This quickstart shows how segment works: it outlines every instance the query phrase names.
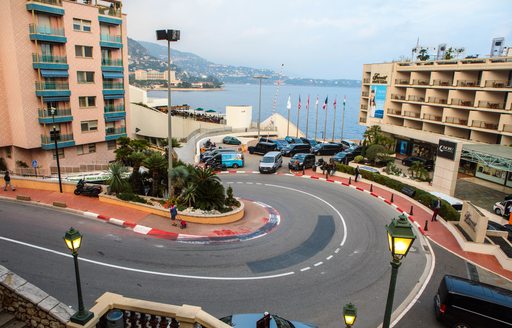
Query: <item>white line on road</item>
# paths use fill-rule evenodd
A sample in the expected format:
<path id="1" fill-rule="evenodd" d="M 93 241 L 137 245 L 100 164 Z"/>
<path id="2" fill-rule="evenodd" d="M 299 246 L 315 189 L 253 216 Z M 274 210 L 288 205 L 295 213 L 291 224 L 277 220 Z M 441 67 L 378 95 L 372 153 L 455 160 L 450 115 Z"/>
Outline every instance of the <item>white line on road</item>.
<path id="1" fill-rule="evenodd" d="M 340 248 L 337 248 L 335 251 L 336 255 L 340 250 Z"/>
<path id="2" fill-rule="evenodd" d="M 312 269 L 310 267 L 306 267 L 299 270 L 301 271 L 302 272 Z"/>
<path id="3" fill-rule="evenodd" d="M 323 262 L 318 262 L 314 264 L 315 267 L 319 266 L 323 264 Z"/>
<path id="4" fill-rule="evenodd" d="M 331 255 L 327 257 L 326 260 L 331 260 L 329 259 L 333 258 L 333 255 Z"/>

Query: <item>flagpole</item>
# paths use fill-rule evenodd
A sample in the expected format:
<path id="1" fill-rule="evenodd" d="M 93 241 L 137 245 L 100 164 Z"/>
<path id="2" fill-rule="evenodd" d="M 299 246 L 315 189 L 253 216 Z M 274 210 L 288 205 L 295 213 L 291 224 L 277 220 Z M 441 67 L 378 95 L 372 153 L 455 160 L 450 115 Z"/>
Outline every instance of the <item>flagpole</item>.
<path id="1" fill-rule="evenodd" d="M 287 117 L 287 122 L 288 120 L 287 129 L 287 136 L 289 136 L 290 119 L 290 114 L 291 106 L 290 97 L 289 95 L 287 106 L 287 112 L 288 110 Z"/>
<path id="2" fill-rule="evenodd" d="M 342 115 L 341 133 L 341 140 L 345 139 L 344 138 L 344 120 L 345 110 L 346 100 L 346 96 L 344 96 L 343 104 Z"/>
<path id="3" fill-rule="evenodd" d="M 328 106 L 326 101 L 325 106 L 325 111 L 324 128 L 323 141 L 325 144 L 327 132 L 326 128 L 327 124 L 327 120 Z"/>
<path id="4" fill-rule="evenodd" d="M 300 99 L 300 95 L 299 97 L 299 101 L 298 105 L 297 118 L 296 134 L 296 138 L 298 138 L 299 132 L 299 128 L 300 112 L 300 108 L 301 104 Z"/>
<path id="5" fill-rule="evenodd" d="M 333 106 L 334 110 L 333 124 L 332 141 L 333 142 L 334 142 L 335 134 L 335 130 L 336 114 L 336 98 L 335 98 Z"/>
<path id="6" fill-rule="evenodd" d="M 316 103 L 315 107 L 316 105 L 316 114 L 315 129 L 315 133 L 314 137 L 315 141 L 317 139 L 317 135 L 318 121 L 318 94 L 317 96 Z"/>
<path id="7" fill-rule="evenodd" d="M 306 140 L 308 137 L 308 130 L 309 114 L 309 102 L 310 98 L 308 94 L 308 99 L 306 109 Z"/>

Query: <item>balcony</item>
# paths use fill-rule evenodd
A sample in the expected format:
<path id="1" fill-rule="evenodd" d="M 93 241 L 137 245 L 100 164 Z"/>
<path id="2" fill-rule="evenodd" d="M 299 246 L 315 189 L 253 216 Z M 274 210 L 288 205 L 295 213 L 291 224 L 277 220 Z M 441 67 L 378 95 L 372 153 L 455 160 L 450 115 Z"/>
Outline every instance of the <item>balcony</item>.
<path id="1" fill-rule="evenodd" d="M 71 95 L 71 91 L 69 90 L 69 86 L 68 82 L 35 82 L 36 94 L 37 96 L 48 97 L 68 97 Z"/>
<path id="2" fill-rule="evenodd" d="M 124 88 L 124 84 L 120 82 L 108 82 L 104 81 L 103 84 L 103 95 L 107 96 L 108 95 L 124 95 L 125 91 Z M 106 97 L 106 99 L 111 99 L 107 97 Z"/>
<path id="3" fill-rule="evenodd" d="M 115 35 L 101 34 L 100 37 L 100 47 L 113 48 L 119 49 L 123 48 L 122 39 L 120 35 Z"/>
<path id="4" fill-rule="evenodd" d="M 56 109 L 55 113 L 55 117 L 52 116 L 50 110 L 46 109 L 40 109 L 38 110 L 39 118 L 39 123 L 50 124 L 55 122 L 56 123 L 62 123 L 69 122 L 73 121 L 73 117 L 71 113 L 71 109 L 69 108 L 65 108 L 67 109 Z"/>
<path id="5" fill-rule="evenodd" d="M 403 116 L 415 118 L 420 118 L 420 113 L 411 111 L 404 111 L 403 114 Z"/>
<path id="6" fill-rule="evenodd" d="M 361 104 L 361 110 L 367 110 L 368 109 L 368 105 L 366 104 Z"/>
<path id="7" fill-rule="evenodd" d="M 501 130 L 503 132 L 512 132 L 512 124 L 504 124 Z"/>
<path id="8" fill-rule="evenodd" d="M 495 88 L 510 88 L 511 86 L 509 81 L 505 80 L 486 80 L 484 83 L 485 88 L 486 87 Z"/>
<path id="9" fill-rule="evenodd" d="M 394 115 L 401 115 L 401 110 L 397 110 L 389 108 L 387 110 L 387 114 Z"/>
<path id="10" fill-rule="evenodd" d="M 120 127 L 122 128 L 106 128 L 106 137 L 105 139 L 106 141 L 115 140 L 121 137 L 125 137 L 127 136 L 125 127 Z"/>
<path id="11" fill-rule="evenodd" d="M 391 95 L 391 99 L 398 100 L 405 100 L 405 96 L 404 95 L 392 94 Z"/>
<path id="12" fill-rule="evenodd" d="M 443 104 L 447 104 L 447 100 L 446 98 L 434 97 L 428 97 L 427 100 L 428 103 Z"/>
<path id="13" fill-rule="evenodd" d="M 479 87 L 480 81 L 474 80 L 457 80 L 457 81 L 456 85 L 460 87 Z"/>
<path id="14" fill-rule="evenodd" d="M 441 122 L 442 120 L 442 116 L 435 115 L 431 114 L 425 114 L 427 113 L 423 114 L 423 119 L 426 120 Z"/>
<path id="15" fill-rule="evenodd" d="M 456 117 L 446 116 L 444 122 L 447 123 L 462 125 L 467 126 L 468 121 L 463 119 L 458 118 Z"/>
<path id="16" fill-rule="evenodd" d="M 62 134 L 58 133 L 57 136 L 57 143 L 59 148 L 61 148 L 70 147 L 75 145 L 75 142 L 73 138 L 73 134 Z M 41 143 L 42 149 L 46 150 L 50 150 L 55 149 L 55 141 L 54 136 L 50 135 L 51 136 L 45 135 L 41 135 Z"/>
<path id="17" fill-rule="evenodd" d="M 487 129 L 493 130 L 497 130 L 498 129 L 498 125 L 494 123 L 485 122 L 485 121 L 474 120 L 471 122 L 471 126 L 473 127 Z"/>
<path id="18" fill-rule="evenodd" d="M 365 78 L 364 80 L 363 78 L 363 84 L 369 84 L 370 83 L 370 79 L 369 78 Z"/>
<path id="19" fill-rule="evenodd" d="M 448 80 L 435 79 L 432 81 L 432 85 L 435 86 L 450 86 L 452 85 L 452 81 Z"/>
<path id="20" fill-rule="evenodd" d="M 501 103 L 492 101 L 488 101 L 480 100 L 478 102 L 478 107 L 484 108 L 495 109 L 505 109 L 505 103 Z"/>
<path id="21" fill-rule="evenodd" d="M 411 101 L 420 102 L 425 102 L 425 97 L 414 95 L 409 95 L 407 98 L 407 100 Z"/>
<path id="22" fill-rule="evenodd" d="M 395 79 L 395 84 L 400 85 L 408 85 L 410 84 L 408 79 Z"/>
<path id="23" fill-rule="evenodd" d="M 105 106 L 104 109 L 104 117 L 106 122 L 109 122 L 121 120 L 126 118 L 126 114 L 124 105 L 120 105 L 116 106 Z"/>
<path id="24" fill-rule="evenodd" d="M 98 6 L 98 11 L 99 16 L 98 17 L 98 21 L 101 23 L 113 25 L 121 25 L 122 23 L 122 15 L 121 8 Z"/>
<path id="25" fill-rule="evenodd" d="M 461 99 L 457 98 L 453 98 L 450 100 L 450 104 L 453 105 L 469 107 L 473 107 L 474 102 L 473 100 Z"/>
<path id="26" fill-rule="evenodd" d="M 369 95 L 369 93 L 364 91 L 364 92 L 361 93 L 362 97 L 368 97 Z"/>
<path id="27" fill-rule="evenodd" d="M 413 79 L 412 82 L 413 85 L 429 85 L 429 80 L 427 79 Z"/>
<path id="28" fill-rule="evenodd" d="M 49 69 L 64 70 L 68 70 L 69 66 L 67 63 L 67 57 L 65 56 L 42 55 L 42 54 L 32 53 L 33 63 L 33 68 L 38 69 Z"/>
<path id="29" fill-rule="evenodd" d="M 368 120 L 364 117 L 360 117 L 359 120 L 360 123 L 366 123 L 367 121 Z"/>
<path id="30" fill-rule="evenodd" d="M 64 28 L 56 28 L 48 26 L 39 26 L 34 24 L 30 24 L 29 26 L 30 40 L 34 40 L 59 43 L 66 43 L 67 39 L 64 35 Z"/>
<path id="31" fill-rule="evenodd" d="M 61 16 L 64 15 L 64 9 L 62 8 L 58 8 L 62 6 L 62 4 L 60 0 L 32 0 L 28 2 L 26 6 L 27 10 L 32 11 L 45 13 L 53 15 L 57 15 Z"/>
<path id="32" fill-rule="evenodd" d="M 101 63 L 102 67 L 102 71 L 107 72 L 123 72 L 124 68 L 122 59 L 114 59 L 102 58 L 102 62 Z"/>

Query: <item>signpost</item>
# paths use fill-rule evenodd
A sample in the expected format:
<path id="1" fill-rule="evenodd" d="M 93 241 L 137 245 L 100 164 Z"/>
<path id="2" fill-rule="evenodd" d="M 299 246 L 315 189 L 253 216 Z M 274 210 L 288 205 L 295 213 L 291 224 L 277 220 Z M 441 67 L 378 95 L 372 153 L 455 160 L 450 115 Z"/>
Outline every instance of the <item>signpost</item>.
<path id="1" fill-rule="evenodd" d="M 32 166 L 34 169 L 35 176 L 37 179 L 37 170 L 38 164 L 37 160 L 32 160 Z"/>

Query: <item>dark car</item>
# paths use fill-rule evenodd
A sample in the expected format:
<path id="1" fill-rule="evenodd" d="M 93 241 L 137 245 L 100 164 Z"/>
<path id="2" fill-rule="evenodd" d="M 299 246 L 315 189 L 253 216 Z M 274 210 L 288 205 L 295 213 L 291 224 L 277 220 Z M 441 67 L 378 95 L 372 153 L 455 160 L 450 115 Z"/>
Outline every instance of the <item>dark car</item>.
<path id="1" fill-rule="evenodd" d="M 343 150 L 343 148 L 341 144 L 335 143 L 320 143 L 322 144 L 318 144 L 311 149 L 311 152 L 316 155 L 333 155 Z"/>
<path id="2" fill-rule="evenodd" d="M 344 150 L 346 152 L 352 153 L 354 156 L 354 157 L 362 154 L 362 147 L 357 145 L 354 145 Z"/>
<path id="3" fill-rule="evenodd" d="M 309 145 L 300 143 L 296 143 L 294 144 L 290 144 L 282 149 L 281 152 L 284 156 L 292 156 L 299 153 L 309 153 L 311 149 Z"/>
<path id="4" fill-rule="evenodd" d="M 294 137 L 288 136 L 286 136 L 284 140 L 286 141 L 290 144 L 300 143 L 304 143 L 301 139 L 301 138 Z"/>
<path id="5" fill-rule="evenodd" d="M 238 152 L 234 149 L 216 149 L 214 150 L 205 152 L 201 154 L 200 159 L 201 162 L 206 162 L 210 159 L 214 157 L 216 155 L 220 153 L 231 153 Z"/>
<path id="6" fill-rule="evenodd" d="M 512 241 L 512 225 L 510 224 L 508 224 L 502 225 L 496 222 L 489 220 L 488 221 L 487 230 L 504 231 L 508 232 L 508 235 L 507 239 Z"/>
<path id="7" fill-rule="evenodd" d="M 296 170 L 302 170 L 303 168 L 307 169 L 308 168 L 312 168 L 315 164 L 315 157 L 313 154 L 305 153 L 298 153 L 293 156 L 290 160 L 289 164 L 288 165 L 289 169 Z"/>
<path id="8" fill-rule="evenodd" d="M 336 153 L 331 159 L 333 161 L 339 163 L 347 164 L 355 158 L 354 154 L 349 152 L 344 151 Z"/>
<path id="9" fill-rule="evenodd" d="M 254 146 L 247 147 L 250 154 L 259 154 L 263 155 L 271 151 L 275 151 L 277 148 L 276 144 L 272 142 L 259 142 Z"/>
<path id="10" fill-rule="evenodd" d="M 235 137 L 229 136 L 227 136 L 223 138 L 223 142 L 224 144 L 239 145 L 241 144 L 241 141 Z"/>
<path id="11" fill-rule="evenodd" d="M 233 327 L 240 328 L 252 328 L 259 327 L 257 325 L 258 321 L 262 320 L 265 315 L 264 313 L 249 313 L 245 314 L 235 314 L 225 317 L 219 319 L 229 325 Z M 306 323 L 295 321 L 290 321 L 280 317 L 276 315 L 270 314 L 269 317 L 269 324 L 264 327 L 275 328 L 315 328 L 316 326 Z"/>
<path id="12" fill-rule="evenodd" d="M 424 168 L 428 170 L 432 170 L 434 167 L 434 163 L 432 160 L 428 160 L 420 157 L 415 156 L 411 156 L 402 160 L 402 164 L 406 166 L 413 166 L 411 165 L 415 162 L 420 162 L 423 166 Z"/>
<path id="13" fill-rule="evenodd" d="M 301 139 L 303 143 L 308 144 L 312 147 L 313 147 L 319 143 L 314 139 L 307 138 L 301 137 L 299 138 Z"/>
<path id="14" fill-rule="evenodd" d="M 276 144 L 276 149 L 280 151 L 283 148 L 289 144 L 286 140 L 282 139 L 272 139 L 264 137 L 259 138 L 259 142 L 265 142 L 272 143 Z"/>
<path id="15" fill-rule="evenodd" d="M 357 144 L 349 140 L 343 139 L 345 140 L 341 140 L 341 142 L 340 142 L 344 150 L 345 150 L 352 147 L 358 146 Z"/>

